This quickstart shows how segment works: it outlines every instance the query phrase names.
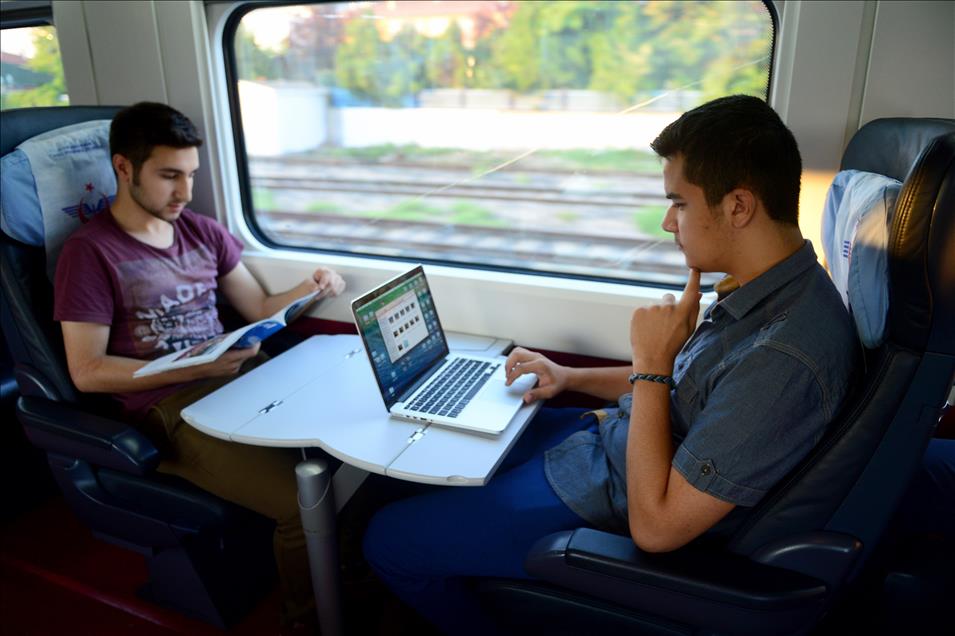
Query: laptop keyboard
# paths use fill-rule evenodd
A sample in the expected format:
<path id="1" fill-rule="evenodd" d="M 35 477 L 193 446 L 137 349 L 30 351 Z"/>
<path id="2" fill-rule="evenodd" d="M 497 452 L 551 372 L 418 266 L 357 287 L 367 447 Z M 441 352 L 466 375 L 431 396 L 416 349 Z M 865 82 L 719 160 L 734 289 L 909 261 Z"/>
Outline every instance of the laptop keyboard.
<path id="1" fill-rule="evenodd" d="M 459 414 L 491 376 L 499 365 L 485 361 L 462 359 L 457 359 L 435 380 L 418 395 L 407 408 L 412 411 L 454 418 Z"/>

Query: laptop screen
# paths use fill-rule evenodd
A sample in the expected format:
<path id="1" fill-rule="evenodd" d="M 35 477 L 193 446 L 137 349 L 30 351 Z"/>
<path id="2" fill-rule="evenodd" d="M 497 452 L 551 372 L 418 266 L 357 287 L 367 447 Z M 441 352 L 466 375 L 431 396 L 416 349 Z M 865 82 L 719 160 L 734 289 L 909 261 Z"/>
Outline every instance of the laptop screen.
<path id="1" fill-rule="evenodd" d="M 389 409 L 402 394 L 439 360 L 448 354 L 447 344 L 422 267 L 418 266 L 353 301 L 352 308 L 358 329 L 364 343 L 383 397 Z"/>

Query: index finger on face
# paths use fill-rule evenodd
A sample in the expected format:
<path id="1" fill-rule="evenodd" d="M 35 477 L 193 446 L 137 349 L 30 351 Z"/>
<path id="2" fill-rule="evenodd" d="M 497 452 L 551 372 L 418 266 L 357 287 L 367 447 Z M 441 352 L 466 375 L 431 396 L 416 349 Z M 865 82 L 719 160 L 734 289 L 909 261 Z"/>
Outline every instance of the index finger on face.
<path id="1" fill-rule="evenodd" d="M 692 267 L 689 271 L 688 281 L 687 282 L 680 300 L 683 304 L 696 302 L 699 298 L 700 290 L 700 271 Z"/>

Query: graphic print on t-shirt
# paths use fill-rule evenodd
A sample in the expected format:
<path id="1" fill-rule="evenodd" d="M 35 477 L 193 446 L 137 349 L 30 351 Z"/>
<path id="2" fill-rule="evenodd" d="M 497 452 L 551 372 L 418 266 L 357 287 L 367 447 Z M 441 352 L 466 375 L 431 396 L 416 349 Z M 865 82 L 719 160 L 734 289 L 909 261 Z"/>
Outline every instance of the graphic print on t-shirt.
<path id="1" fill-rule="evenodd" d="M 174 258 L 151 258 L 121 263 L 116 266 L 119 286 L 123 293 L 125 306 L 129 308 L 128 333 L 137 351 L 145 358 L 183 349 L 204 341 L 222 332 L 216 309 L 216 261 L 208 249 L 201 247 Z"/>

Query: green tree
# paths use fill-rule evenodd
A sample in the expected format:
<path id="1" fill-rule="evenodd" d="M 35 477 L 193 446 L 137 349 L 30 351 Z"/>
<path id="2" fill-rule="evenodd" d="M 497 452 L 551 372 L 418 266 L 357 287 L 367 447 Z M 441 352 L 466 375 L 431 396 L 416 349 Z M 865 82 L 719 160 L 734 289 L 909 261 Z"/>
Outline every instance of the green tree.
<path id="1" fill-rule="evenodd" d="M 308 81 L 325 86 L 334 85 L 334 66 L 336 50 L 342 40 L 344 29 L 343 22 L 336 13 L 330 12 L 327 5 L 309 6 L 305 15 L 299 14 L 291 18 L 288 50 L 285 57 L 291 78 Z"/>
<path id="2" fill-rule="evenodd" d="M 343 43 L 338 47 L 335 58 L 335 77 L 338 85 L 360 95 L 371 97 L 376 93 L 376 86 L 374 67 L 381 54 L 381 42 L 373 21 L 363 15 L 348 22 L 345 30 Z"/>
<path id="3" fill-rule="evenodd" d="M 345 29 L 345 40 L 338 49 L 335 59 L 335 77 L 338 85 L 384 106 L 398 106 L 405 100 L 417 94 L 425 85 L 424 61 L 420 53 L 423 47 L 422 37 L 409 27 L 405 27 L 388 42 L 383 41 L 372 20 L 357 18 L 348 23 Z"/>
<path id="4" fill-rule="evenodd" d="M 615 3 L 580 1 L 530 2 L 522 4 L 516 10 L 506 31 L 494 43 L 489 64 L 496 67 L 496 76 L 503 80 L 504 87 L 523 92 L 538 90 L 583 88 L 588 85 L 591 72 L 591 33 L 602 29 L 610 14 L 616 11 Z"/>
<path id="5" fill-rule="evenodd" d="M 425 51 L 424 72 L 427 84 L 430 88 L 463 88 L 466 84 L 467 63 L 468 53 L 461 42 L 461 32 L 456 22 L 452 22 L 448 29 L 439 38 L 426 38 Z"/>
<path id="6" fill-rule="evenodd" d="M 397 106 L 410 99 L 414 99 L 425 85 L 425 63 L 422 54 L 425 39 L 410 26 L 406 26 L 390 41 L 385 44 L 386 55 L 383 63 L 376 68 L 378 79 L 380 103 L 387 106 Z"/>
<path id="7" fill-rule="evenodd" d="M 619 3 L 606 32 L 592 34 L 590 45 L 592 60 L 592 72 L 588 88 L 613 94 L 626 102 L 632 99 L 651 72 L 653 64 L 653 47 L 648 41 L 648 28 L 642 5 L 631 3 Z"/>
<path id="8" fill-rule="evenodd" d="M 644 10 L 648 21 L 652 63 L 650 73 L 641 80 L 641 88 L 647 90 L 683 88 L 703 91 L 703 100 L 741 91 L 765 98 L 771 33 L 767 26 L 766 9 L 760 2 L 658 2 L 645 5 Z M 766 58 L 762 63 L 750 64 L 761 57 Z"/>
<path id="9" fill-rule="evenodd" d="M 49 76 L 51 81 L 34 88 L 9 93 L 3 96 L 2 108 L 14 108 L 38 106 L 58 106 L 67 104 L 67 92 L 59 48 L 54 27 L 34 27 L 32 38 L 36 54 L 24 65 L 31 70 Z"/>
<path id="10" fill-rule="evenodd" d="M 737 13 L 720 34 L 723 39 L 722 48 L 723 53 L 712 60 L 702 81 L 703 99 L 707 100 L 728 94 L 743 94 L 765 97 L 768 93 L 770 43 L 769 34 L 762 31 L 764 25 L 760 23 L 760 15 L 754 11 Z"/>
<path id="11" fill-rule="evenodd" d="M 480 29 L 473 50 L 464 49 L 457 25 L 450 27 L 441 37 L 428 40 L 407 26 L 388 42 L 383 40 L 370 15 L 351 19 L 344 25 L 344 38 L 335 56 L 335 77 L 339 85 L 383 105 L 395 105 L 423 87 L 503 88 L 523 93 L 560 89 L 588 89 L 610 93 L 631 104 L 643 93 L 675 89 L 701 92 L 702 100 L 734 92 L 765 96 L 771 36 L 764 4 L 755 0 L 732 2 L 687 1 L 631 2 L 608 2 L 569 0 L 558 2 L 524 2 L 507 11 L 504 24 L 501 20 L 489 21 Z"/>
<path id="12" fill-rule="evenodd" d="M 513 15 L 505 32 L 493 42 L 484 72 L 489 78 L 493 78 L 499 82 L 497 88 L 507 88 L 523 92 L 528 92 L 539 88 L 541 84 L 540 54 L 540 43 L 541 35 L 539 27 L 540 14 L 547 8 L 541 3 L 531 2 L 520 5 Z"/>
<path id="13" fill-rule="evenodd" d="M 763 4 L 756 2 L 655 2 L 651 3 L 620 3 L 614 22 L 605 36 L 595 36 L 591 46 L 594 58 L 590 89 L 609 91 L 627 100 L 633 100 L 640 91 L 653 92 L 671 89 L 702 91 L 704 100 L 731 93 L 743 93 L 765 96 L 771 33 Z"/>
<path id="14" fill-rule="evenodd" d="M 235 36 L 235 48 L 236 62 L 240 79 L 254 81 L 272 80 L 279 79 L 283 77 L 278 54 L 264 50 L 257 45 L 252 34 L 244 24 L 240 23 Z"/>

